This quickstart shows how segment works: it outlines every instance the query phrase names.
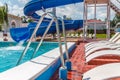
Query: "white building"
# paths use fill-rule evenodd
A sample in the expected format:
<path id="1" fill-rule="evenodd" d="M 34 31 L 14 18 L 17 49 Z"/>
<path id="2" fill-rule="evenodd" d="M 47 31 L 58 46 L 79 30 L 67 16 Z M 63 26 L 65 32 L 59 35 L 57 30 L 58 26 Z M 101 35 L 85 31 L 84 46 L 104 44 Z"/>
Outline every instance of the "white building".
<path id="1" fill-rule="evenodd" d="M 4 24 L 2 28 L 2 30 L 5 30 L 5 28 L 8 32 L 10 28 L 25 27 L 28 25 L 24 23 L 22 23 L 22 21 L 21 17 L 10 14 L 8 14 L 8 25 L 9 23 L 8 28 L 4 27 L 7 25 Z"/>
<path id="2" fill-rule="evenodd" d="M 96 21 L 96 30 L 101 30 L 106 29 L 106 26 L 105 21 L 97 20 L 91 19 L 87 21 L 88 23 L 88 28 L 86 29 L 93 29 L 94 31 L 94 24 Z"/>

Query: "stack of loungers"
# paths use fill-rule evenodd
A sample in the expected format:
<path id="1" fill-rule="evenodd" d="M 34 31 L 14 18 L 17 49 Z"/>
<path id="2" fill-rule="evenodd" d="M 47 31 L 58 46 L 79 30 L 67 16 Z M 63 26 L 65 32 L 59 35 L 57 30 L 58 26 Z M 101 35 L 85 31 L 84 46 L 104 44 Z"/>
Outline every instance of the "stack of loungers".
<path id="1" fill-rule="evenodd" d="M 118 31 L 110 40 L 102 41 L 98 41 L 89 43 L 85 45 L 85 63 L 90 64 L 98 64 L 99 66 L 94 68 L 90 70 L 89 70 L 83 74 L 83 80 L 112 80 L 114 78 L 120 78 L 120 34 Z M 105 64 L 105 60 L 106 62 L 107 63 L 106 59 L 109 61 L 107 62 L 112 62 L 112 63 Z M 103 61 L 103 64 L 104 65 L 99 65 L 102 64 L 102 62 L 100 62 L 100 61 L 100 60 Z M 118 57 L 113 57 L 116 56 Z M 110 59 L 107 59 L 108 58 Z"/>

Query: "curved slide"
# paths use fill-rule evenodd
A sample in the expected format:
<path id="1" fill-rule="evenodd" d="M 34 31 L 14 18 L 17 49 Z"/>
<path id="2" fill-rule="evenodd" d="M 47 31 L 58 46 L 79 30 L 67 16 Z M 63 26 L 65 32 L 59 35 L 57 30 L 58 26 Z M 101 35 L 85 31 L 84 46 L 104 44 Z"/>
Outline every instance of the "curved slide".
<path id="1" fill-rule="evenodd" d="M 83 2 L 83 0 L 40 0 L 42 1 L 38 0 L 31 0 L 24 8 L 24 14 L 27 16 L 31 16 L 36 19 L 38 19 L 41 17 L 35 12 L 37 11 L 43 9 L 41 8 L 47 9 L 45 8 L 50 8 L 60 6 L 74 3 Z M 28 40 L 31 36 L 33 32 L 33 31 L 35 28 L 37 24 L 38 23 L 32 22 L 34 23 L 30 23 L 27 27 L 21 28 L 11 28 L 10 31 L 11 37 L 12 37 L 14 41 L 18 42 L 24 40 L 24 41 Z M 83 20 L 64 20 L 65 25 L 65 29 L 67 30 L 71 30 L 73 29 L 75 30 L 81 28 L 79 27 L 83 27 Z M 38 30 L 36 34 L 36 36 L 42 36 L 44 33 L 49 23 L 50 22 L 44 21 L 43 21 Z M 56 32 L 55 23 L 53 23 L 49 31 L 48 30 L 48 34 L 50 33 L 54 33 Z M 59 25 L 60 31 L 62 30 L 61 21 L 59 21 Z M 45 19 L 47 19 L 46 17 Z M 48 20 L 50 20 L 49 18 Z"/>

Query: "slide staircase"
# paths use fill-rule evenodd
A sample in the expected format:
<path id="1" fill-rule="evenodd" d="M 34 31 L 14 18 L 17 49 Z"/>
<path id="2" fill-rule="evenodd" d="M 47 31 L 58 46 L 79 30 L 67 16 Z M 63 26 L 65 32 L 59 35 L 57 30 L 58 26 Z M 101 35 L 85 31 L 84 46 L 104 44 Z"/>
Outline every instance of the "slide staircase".
<path id="1" fill-rule="evenodd" d="M 118 0 L 111 0 L 110 3 L 110 7 L 118 14 L 120 14 L 120 1 Z"/>

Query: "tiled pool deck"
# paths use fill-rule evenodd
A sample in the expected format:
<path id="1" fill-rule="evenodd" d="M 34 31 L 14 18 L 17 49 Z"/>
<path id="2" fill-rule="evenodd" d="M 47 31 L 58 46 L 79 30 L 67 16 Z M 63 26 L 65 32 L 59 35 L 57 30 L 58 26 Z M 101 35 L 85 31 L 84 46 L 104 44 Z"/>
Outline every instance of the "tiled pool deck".
<path id="1" fill-rule="evenodd" d="M 115 56 L 111 55 L 107 56 L 109 55 L 105 56 L 99 57 L 90 61 L 88 64 L 83 64 L 85 63 L 84 54 L 84 45 L 87 44 L 82 42 L 78 45 L 76 45 L 76 47 L 74 51 L 73 50 L 72 55 L 70 59 L 72 63 L 72 71 L 69 71 L 68 74 L 68 80 L 82 80 L 82 74 L 87 71 L 97 66 L 102 65 L 108 63 L 120 62 L 120 56 Z M 58 71 L 57 71 L 54 76 L 54 77 L 51 78 L 51 80 L 59 80 L 58 77 Z M 120 78 L 115 78 L 113 79 L 109 79 L 112 80 L 120 80 Z"/>

